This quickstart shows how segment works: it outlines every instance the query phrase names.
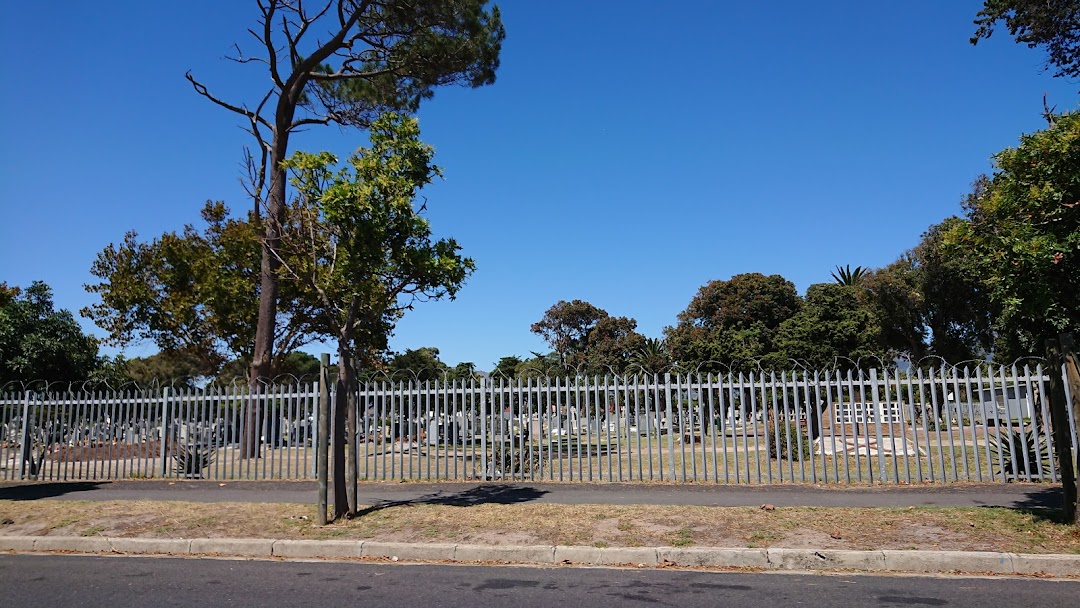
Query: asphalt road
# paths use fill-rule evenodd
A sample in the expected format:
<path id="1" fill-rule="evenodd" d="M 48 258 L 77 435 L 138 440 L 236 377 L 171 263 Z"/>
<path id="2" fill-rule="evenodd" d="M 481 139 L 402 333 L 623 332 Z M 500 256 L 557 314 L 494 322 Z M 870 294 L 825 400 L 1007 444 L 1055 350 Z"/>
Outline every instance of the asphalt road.
<path id="1" fill-rule="evenodd" d="M 715 573 L 698 571 L 452 566 L 310 562 L 288 562 L 197 559 L 68 556 L 0 555 L 0 575 L 4 605 L 21 607 L 92 606 L 128 607 L 201 606 L 267 607 L 368 605 L 382 608 L 407 607 L 481 606 L 489 608 L 632 606 L 643 605 L 685 608 L 736 606 L 740 608 L 902 606 L 984 607 L 989 606 L 1075 607 L 1080 583 L 1036 579 Z"/>
<path id="2" fill-rule="evenodd" d="M 721 506 L 756 506 L 767 503 L 779 506 L 862 507 L 952 506 L 996 506 L 1012 508 L 1061 508 L 1062 491 L 1059 485 L 1019 484 L 968 484 L 858 487 L 794 485 L 771 486 L 727 485 L 594 484 L 520 483 L 513 484 L 449 483 L 361 483 L 360 502 L 364 504 L 448 504 L 463 505 L 485 503 L 509 504 L 529 502 L 564 504 L 643 504 Z M 315 503 L 317 485 L 313 482 L 251 481 L 178 481 L 138 480 L 133 481 L 91 482 L 0 483 L 0 500 L 165 500 L 198 502 Z"/>

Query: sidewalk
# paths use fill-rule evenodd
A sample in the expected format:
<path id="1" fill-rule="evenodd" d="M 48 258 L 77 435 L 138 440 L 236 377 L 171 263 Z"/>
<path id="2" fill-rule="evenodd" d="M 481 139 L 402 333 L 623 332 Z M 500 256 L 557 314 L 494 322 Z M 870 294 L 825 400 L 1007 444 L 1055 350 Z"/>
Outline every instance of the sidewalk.
<path id="1" fill-rule="evenodd" d="M 818 507 L 897 507 L 920 506 L 955 507 L 1061 508 L 1063 492 L 1058 484 L 967 484 L 900 486 L 726 485 L 591 483 L 417 483 L 365 482 L 359 484 L 359 495 L 363 504 L 412 503 L 454 504 L 458 501 L 481 502 L 487 493 L 490 502 L 505 504 L 518 503 L 713 506 L 758 506 L 766 503 L 781 507 L 797 506 Z M 193 481 L 132 480 L 128 481 L 23 483 L 0 482 L 0 500 L 163 500 L 168 501 L 315 504 L 317 484 L 311 481 Z M 477 491 L 486 488 L 499 489 L 495 492 Z"/>

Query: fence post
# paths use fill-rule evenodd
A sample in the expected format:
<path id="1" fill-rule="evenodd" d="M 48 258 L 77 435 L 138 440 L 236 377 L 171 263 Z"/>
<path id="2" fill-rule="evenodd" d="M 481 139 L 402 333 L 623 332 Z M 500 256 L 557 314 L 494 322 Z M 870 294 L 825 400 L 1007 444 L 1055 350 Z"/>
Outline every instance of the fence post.
<path id="1" fill-rule="evenodd" d="M 481 450 L 482 454 L 481 467 L 481 479 L 485 480 L 489 478 L 489 467 L 488 442 L 488 404 L 487 385 L 488 377 L 484 374 L 480 379 L 481 419 L 480 425 L 481 435 Z M 494 479 L 494 472 L 491 470 L 491 478 Z"/>
<path id="2" fill-rule="evenodd" d="M 1069 400 L 1072 446 L 1075 454 L 1078 449 L 1077 442 L 1078 438 L 1076 425 L 1080 419 L 1080 353 L 1077 349 L 1073 334 L 1067 333 L 1059 336 L 1063 349 L 1063 356 L 1066 367 L 1064 381 Z"/>
<path id="3" fill-rule="evenodd" d="M 886 482 L 886 468 L 884 452 L 884 440 L 882 432 L 881 424 L 884 413 L 880 399 L 879 383 L 876 369 L 871 367 L 870 372 L 871 392 L 873 403 L 873 407 L 875 422 L 875 440 L 877 445 L 878 465 L 878 477 L 881 482 Z M 895 453 L 893 453 L 892 458 L 895 467 Z M 869 412 L 866 408 L 864 402 L 864 412 Z"/>
<path id="4" fill-rule="evenodd" d="M 346 417 L 347 447 L 346 475 L 347 483 L 346 487 L 349 517 L 356 514 L 358 508 L 357 499 L 358 488 L 357 479 L 357 466 L 358 458 L 357 439 L 358 435 L 357 422 L 357 409 L 358 399 L 356 394 L 358 390 L 358 385 L 355 372 L 358 368 L 358 360 L 354 358 L 352 380 L 348 385 L 343 387 L 347 392 L 347 396 L 344 402 L 348 408 Z"/>
<path id="5" fill-rule="evenodd" d="M 317 524 L 322 525 L 327 525 L 328 489 L 327 485 L 328 473 L 329 414 L 330 403 L 329 380 L 329 354 L 322 354 L 320 358 L 319 389 L 319 399 L 317 413 L 316 462 L 316 473 L 318 485 Z"/>
<path id="6" fill-rule="evenodd" d="M 27 390 L 25 393 L 21 434 L 20 467 L 19 480 L 26 480 L 27 466 L 29 462 L 32 466 L 33 452 L 31 437 L 31 430 L 29 425 L 31 396 L 32 391 Z"/>
<path id="7" fill-rule="evenodd" d="M 162 404 L 162 408 L 160 430 L 161 443 L 160 450 L 160 474 L 162 478 L 166 477 L 168 465 L 167 456 L 167 435 L 169 427 L 168 422 L 170 401 L 169 403 L 170 387 L 163 387 Z"/>
<path id="8" fill-rule="evenodd" d="M 1076 474 L 1073 461 L 1073 451 L 1069 417 L 1062 374 L 1062 369 L 1065 365 L 1062 347 L 1066 342 L 1072 343 L 1071 336 L 1067 342 L 1063 335 L 1061 340 L 1047 339 L 1046 345 L 1050 386 L 1050 410 L 1054 444 L 1058 457 L 1064 495 L 1064 516 L 1067 523 L 1077 524 L 1077 497 Z"/>

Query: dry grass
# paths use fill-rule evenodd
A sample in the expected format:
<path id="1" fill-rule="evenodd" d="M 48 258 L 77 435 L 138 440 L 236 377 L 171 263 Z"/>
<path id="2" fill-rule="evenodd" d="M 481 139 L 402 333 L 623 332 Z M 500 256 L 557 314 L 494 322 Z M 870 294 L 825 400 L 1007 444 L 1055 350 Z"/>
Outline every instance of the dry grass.
<path id="1" fill-rule="evenodd" d="M 527 504 L 481 504 L 465 507 L 441 505 L 408 505 L 366 510 L 360 517 L 322 527 L 315 525 L 313 508 L 306 505 L 129 501 L 105 502 L 73 501 L 0 501 L 0 520 L 13 522 L 0 526 L 0 535 L 82 535 L 168 537 L 264 537 L 288 539 L 340 538 L 414 542 L 449 542 L 487 544 L 547 544 L 609 546 L 665 546 L 790 547 L 853 549 L 924 549 L 1005 551 L 1027 553 L 1080 553 L 1080 528 L 1054 522 L 1054 512 L 982 508 L 778 508 L 772 511 L 746 507 L 638 506 Z"/>

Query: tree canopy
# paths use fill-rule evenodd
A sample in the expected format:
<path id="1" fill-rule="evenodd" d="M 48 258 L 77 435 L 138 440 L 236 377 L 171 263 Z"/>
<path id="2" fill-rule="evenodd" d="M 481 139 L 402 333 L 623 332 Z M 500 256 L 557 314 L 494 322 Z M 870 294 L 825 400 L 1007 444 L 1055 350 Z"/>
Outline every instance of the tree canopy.
<path id="1" fill-rule="evenodd" d="M 621 373 L 628 364 L 632 353 L 644 344 L 644 337 L 635 331 L 637 323 L 634 319 L 626 317 L 613 317 L 608 312 L 582 300 L 560 301 L 546 311 L 542 319 L 531 326 L 531 330 L 545 339 L 558 355 L 563 369 L 589 374 Z"/>
<path id="2" fill-rule="evenodd" d="M 994 156 L 995 172 L 990 176 L 978 180 L 964 203 L 965 220 L 950 223 L 942 238 L 949 253 L 958 258 L 970 257 L 995 309 L 996 355 L 1002 360 L 1043 353 L 1045 340 L 1063 332 L 1080 332 L 1080 269 L 1080 113 L 1073 112 L 1054 116 L 1050 128 L 1022 136 L 1018 147 L 1005 149 Z"/>
<path id="3" fill-rule="evenodd" d="M 13 381 L 80 381 L 88 379 L 106 362 L 98 356 L 97 339 L 84 333 L 69 310 L 54 310 L 52 289 L 43 282 L 36 281 L 24 289 L 0 284 L 0 385 Z"/>
<path id="4" fill-rule="evenodd" d="M 775 345 L 781 368 L 786 363 L 785 359 L 792 359 L 811 369 L 849 369 L 856 366 L 865 367 L 876 366 L 890 357 L 882 345 L 881 332 L 872 309 L 864 304 L 859 287 L 834 283 L 812 284 L 807 290 L 804 302 L 799 311 L 782 323 L 776 332 Z"/>
<path id="5" fill-rule="evenodd" d="M 793 283 L 779 275 L 765 275 L 758 273 L 737 274 L 727 281 L 720 280 L 712 281 L 701 287 L 686 309 L 678 315 L 678 325 L 665 329 L 666 341 L 676 361 L 688 368 L 703 371 L 746 370 L 756 369 L 756 363 L 775 352 L 774 339 L 779 326 L 800 309 L 802 301 Z"/>
<path id="6" fill-rule="evenodd" d="M 231 218 L 223 202 L 207 202 L 200 214 L 205 225 L 201 230 L 189 224 L 180 233 L 168 232 L 149 242 L 142 242 L 134 231 L 128 232 L 121 244 L 111 244 L 96 256 L 90 272 L 101 282 L 85 286 L 88 291 L 98 295 L 101 301 L 83 309 L 82 313 L 108 332 L 107 344 L 122 346 L 150 340 L 166 355 L 152 363 L 151 376 L 168 370 L 160 365 L 181 366 L 173 371 L 183 375 L 214 376 L 227 361 L 251 360 L 257 323 L 259 250 L 261 220 L 252 213 L 245 219 Z M 275 373 L 279 373 L 287 354 L 323 335 L 314 325 L 310 305 L 291 284 L 282 287 L 275 339 Z"/>
<path id="7" fill-rule="evenodd" d="M 417 192 L 440 173 L 432 162 L 434 149 L 420 141 L 417 120 L 389 113 L 374 122 L 370 130 L 371 146 L 359 149 L 342 168 L 335 168 L 336 159 L 328 153 L 310 154 L 297 152 L 288 163 L 298 194 L 286 217 L 279 260 L 285 279 L 293 284 L 315 308 L 312 315 L 318 328 L 338 340 L 340 355 L 372 365 L 386 348 L 387 339 L 398 319 L 417 302 L 455 296 L 475 267 L 473 260 L 460 255 L 460 245 L 452 238 L 432 240 L 430 224 L 414 203 Z"/>
<path id="8" fill-rule="evenodd" d="M 247 30 L 256 40 L 254 51 L 247 55 L 239 44 L 233 61 L 265 67 L 267 74 L 266 88 L 249 102 L 226 101 L 210 91 L 206 84 L 187 74 L 195 91 L 219 106 L 240 115 L 254 139 L 254 152 L 248 152 L 248 177 L 255 213 L 266 213 L 259 270 L 258 309 L 250 381 L 270 376 L 278 310 L 278 269 L 282 256 L 278 249 L 286 220 L 286 160 L 289 156 L 291 134 L 317 124 L 365 128 L 385 111 L 416 111 L 422 99 L 431 98 L 435 87 L 452 84 L 479 87 L 493 82 L 505 33 L 497 6 L 488 9 L 486 0 L 326 0 L 309 4 L 290 0 L 259 0 L 256 26 Z"/>
<path id="9" fill-rule="evenodd" d="M 975 23 L 978 27 L 970 42 L 976 45 L 980 40 L 990 38 L 998 25 L 1003 23 L 1016 42 L 1025 44 L 1030 48 L 1043 48 L 1047 54 L 1046 65 L 1055 69 L 1055 76 L 1073 78 L 1080 76 L 1080 4 L 1073 0 L 984 0 L 983 9 L 978 13 Z"/>

